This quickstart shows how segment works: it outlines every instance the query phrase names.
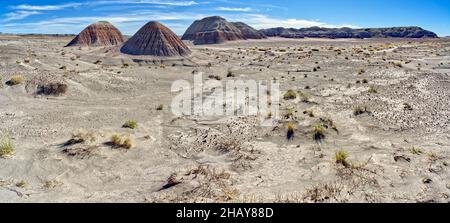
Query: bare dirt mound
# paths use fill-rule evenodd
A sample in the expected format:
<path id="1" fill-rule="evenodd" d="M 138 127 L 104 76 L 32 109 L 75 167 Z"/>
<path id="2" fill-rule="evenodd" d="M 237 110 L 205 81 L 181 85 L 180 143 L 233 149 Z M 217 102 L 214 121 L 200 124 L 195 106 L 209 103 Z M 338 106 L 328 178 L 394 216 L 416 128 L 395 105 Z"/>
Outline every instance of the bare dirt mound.
<path id="1" fill-rule="evenodd" d="M 108 22 L 104 21 L 101 21 L 90 25 L 86 28 L 65 47 L 76 46 L 104 46 L 119 45 L 126 41 L 123 36 L 119 30 L 114 26 Z"/>
<path id="2" fill-rule="evenodd" d="M 158 22 L 153 21 L 148 23 L 143 27 L 131 38 L 127 41 L 121 49 L 122 53 L 133 55 L 141 55 L 164 56 L 185 56 L 191 53 L 189 49 L 173 31 Z"/>

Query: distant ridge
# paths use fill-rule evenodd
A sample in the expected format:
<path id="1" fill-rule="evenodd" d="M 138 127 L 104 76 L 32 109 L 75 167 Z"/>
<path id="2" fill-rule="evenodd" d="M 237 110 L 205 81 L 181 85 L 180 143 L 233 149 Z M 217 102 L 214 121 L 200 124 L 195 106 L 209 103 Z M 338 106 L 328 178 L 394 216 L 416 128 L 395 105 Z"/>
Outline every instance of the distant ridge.
<path id="1" fill-rule="evenodd" d="M 315 27 L 295 29 L 296 28 L 285 28 L 281 27 L 275 28 L 265 29 L 259 30 L 267 36 L 272 37 L 297 38 L 303 38 L 307 37 L 314 38 L 439 38 L 436 34 L 430 31 L 417 27 L 411 26 L 413 27 L 403 27 L 381 28 L 362 28 L 358 29 L 346 28 L 327 28 Z"/>

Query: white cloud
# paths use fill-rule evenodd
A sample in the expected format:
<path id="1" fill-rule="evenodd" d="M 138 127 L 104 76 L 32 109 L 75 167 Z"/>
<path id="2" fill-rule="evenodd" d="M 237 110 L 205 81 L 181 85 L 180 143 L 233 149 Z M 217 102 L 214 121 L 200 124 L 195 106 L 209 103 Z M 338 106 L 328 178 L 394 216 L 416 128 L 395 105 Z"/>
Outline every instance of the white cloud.
<path id="1" fill-rule="evenodd" d="M 1 21 L 7 22 L 16 20 L 20 20 L 30 16 L 33 15 L 41 14 L 40 12 L 36 11 L 16 11 L 14 12 L 8 13 L 3 16 L 7 17 Z"/>
<path id="2" fill-rule="evenodd" d="M 272 18 L 265 15 L 253 14 L 244 14 L 246 15 L 241 15 L 237 17 L 233 17 L 233 20 L 238 21 L 238 20 L 247 23 L 253 27 L 257 29 L 261 29 L 278 27 L 293 28 L 298 28 L 311 27 L 315 26 L 327 28 L 337 28 L 344 27 L 355 28 L 359 28 L 359 27 L 352 25 L 345 24 L 339 25 L 330 24 L 315 20 L 295 19 L 291 18 L 291 19 Z"/>
<path id="3" fill-rule="evenodd" d="M 191 6 L 200 4 L 194 1 L 175 1 L 155 0 L 110 0 L 108 1 L 95 1 L 88 4 L 95 5 L 99 5 L 118 4 L 145 4 L 158 5 L 177 6 Z"/>
<path id="4" fill-rule="evenodd" d="M 65 18 L 55 18 L 43 21 L 24 23 L 11 23 L 0 25 L 0 27 L 4 32 L 13 33 L 24 33 L 24 29 L 28 33 L 47 33 L 76 34 L 88 25 L 97 21 L 106 20 L 117 26 L 125 35 L 133 35 L 138 29 L 151 20 L 151 18 L 156 18 L 161 21 L 176 33 L 182 35 L 190 24 L 191 20 L 200 19 L 207 16 L 202 14 L 168 12 L 148 11 L 140 11 L 124 14 L 108 16 L 67 17 Z"/>
<path id="5" fill-rule="evenodd" d="M 221 11 L 226 11 L 241 12 L 248 12 L 252 11 L 252 9 L 247 7 L 248 8 L 237 8 L 223 7 L 219 7 L 214 9 Z"/>
<path id="6" fill-rule="evenodd" d="M 68 8 L 73 8 L 83 6 L 103 5 L 122 4 L 150 4 L 154 5 L 177 6 L 190 6 L 200 4 L 194 1 L 174 1 L 152 0 L 112 0 L 106 1 L 102 0 L 100 1 L 95 1 L 79 3 L 71 3 L 56 5 L 33 5 L 23 4 L 15 6 L 12 6 L 12 8 L 18 10 L 49 11 L 53 11 L 60 10 Z"/>
<path id="7" fill-rule="evenodd" d="M 81 6 L 84 4 L 82 3 L 66 3 L 68 4 L 54 5 L 44 5 L 40 6 L 36 5 L 31 5 L 25 4 L 14 6 L 11 8 L 18 10 L 25 10 L 44 11 L 50 11 L 61 10 L 67 8 L 71 8 Z"/>

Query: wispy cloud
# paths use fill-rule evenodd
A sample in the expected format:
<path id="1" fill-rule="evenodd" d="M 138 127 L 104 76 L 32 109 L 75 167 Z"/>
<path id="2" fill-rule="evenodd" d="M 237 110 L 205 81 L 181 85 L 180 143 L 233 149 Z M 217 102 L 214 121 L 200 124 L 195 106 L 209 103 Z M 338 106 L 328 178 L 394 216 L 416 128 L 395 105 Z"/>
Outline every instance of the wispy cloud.
<path id="1" fill-rule="evenodd" d="M 30 16 L 33 15 L 41 14 L 40 12 L 36 11 L 17 11 L 9 13 L 8 13 L 4 15 L 5 19 L 1 20 L 4 22 L 8 22 L 16 20 L 20 20 Z"/>
<path id="2" fill-rule="evenodd" d="M 248 12 L 252 11 L 252 9 L 247 7 L 245 8 L 239 8 L 223 7 L 219 7 L 215 8 L 216 10 L 223 11 L 241 12 Z"/>
<path id="3" fill-rule="evenodd" d="M 312 27 L 315 26 L 329 28 L 337 28 L 344 27 L 355 28 L 359 28 L 353 25 L 347 24 L 338 25 L 325 23 L 320 21 L 315 20 L 295 19 L 291 18 L 286 19 L 269 17 L 265 15 L 255 14 L 247 14 L 234 17 L 233 20 L 240 20 L 247 23 L 255 28 L 260 29 L 277 27 L 296 28 Z"/>
<path id="4" fill-rule="evenodd" d="M 97 21 L 104 20 L 111 22 L 115 25 L 125 34 L 133 34 L 146 23 L 150 21 L 150 18 L 157 18 L 179 35 L 183 33 L 193 20 L 202 18 L 208 16 L 204 14 L 188 13 L 164 12 L 145 10 L 140 11 L 130 12 L 126 14 L 119 14 L 108 16 L 97 16 L 75 17 L 54 18 L 42 21 L 34 22 L 23 22 L 0 24 L 0 28 L 6 32 L 17 33 L 23 33 L 23 30 L 26 30 L 26 33 L 69 33 L 73 34 L 79 32 L 88 25 Z"/>
<path id="5" fill-rule="evenodd" d="M 20 10 L 24 10 L 43 11 L 50 11 L 61 10 L 66 8 L 70 8 L 77 7 L 84 5 L 84 3 L 66 3 L 68 4 L 54 5 L 31 5 L 25 4 L 14 6 L 12 6 L 13 9 Z"/>

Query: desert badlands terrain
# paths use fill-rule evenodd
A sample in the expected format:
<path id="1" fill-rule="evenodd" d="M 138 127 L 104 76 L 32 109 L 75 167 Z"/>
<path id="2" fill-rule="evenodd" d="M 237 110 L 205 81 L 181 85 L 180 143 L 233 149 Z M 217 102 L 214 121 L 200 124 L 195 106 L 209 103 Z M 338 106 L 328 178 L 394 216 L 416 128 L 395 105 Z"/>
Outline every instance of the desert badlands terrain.
<path id="1" fill-rule="evenodd" d="M 121 54 L 121 45 L 65 47 L 74 37 L 0 35 L 0 127 L 2 150 L 0 161 L 0 202 L 450 202 L 450 38 L 420 39 L 389 38 L 357 39 L 293 39 L 274 37 L 250 40 L 240 40 L 211 45 L 194 45 L 190 40 L 179 44 L 176 39 L 167 44 L 178 44 L 180 56 L 163 57 Z M 171 110 L 172 101 L 177 93 L 170 90 L 174 81 L 183 80 L 191 82 L 195 73 L 203 73 L 203 80 L 214 79 L 224 83 L 228 80 L 278 81 L 280 88 L 280 116 L 272 126 L 260 126 L 256 116 L 189 116 L 175 117 Z"/>

